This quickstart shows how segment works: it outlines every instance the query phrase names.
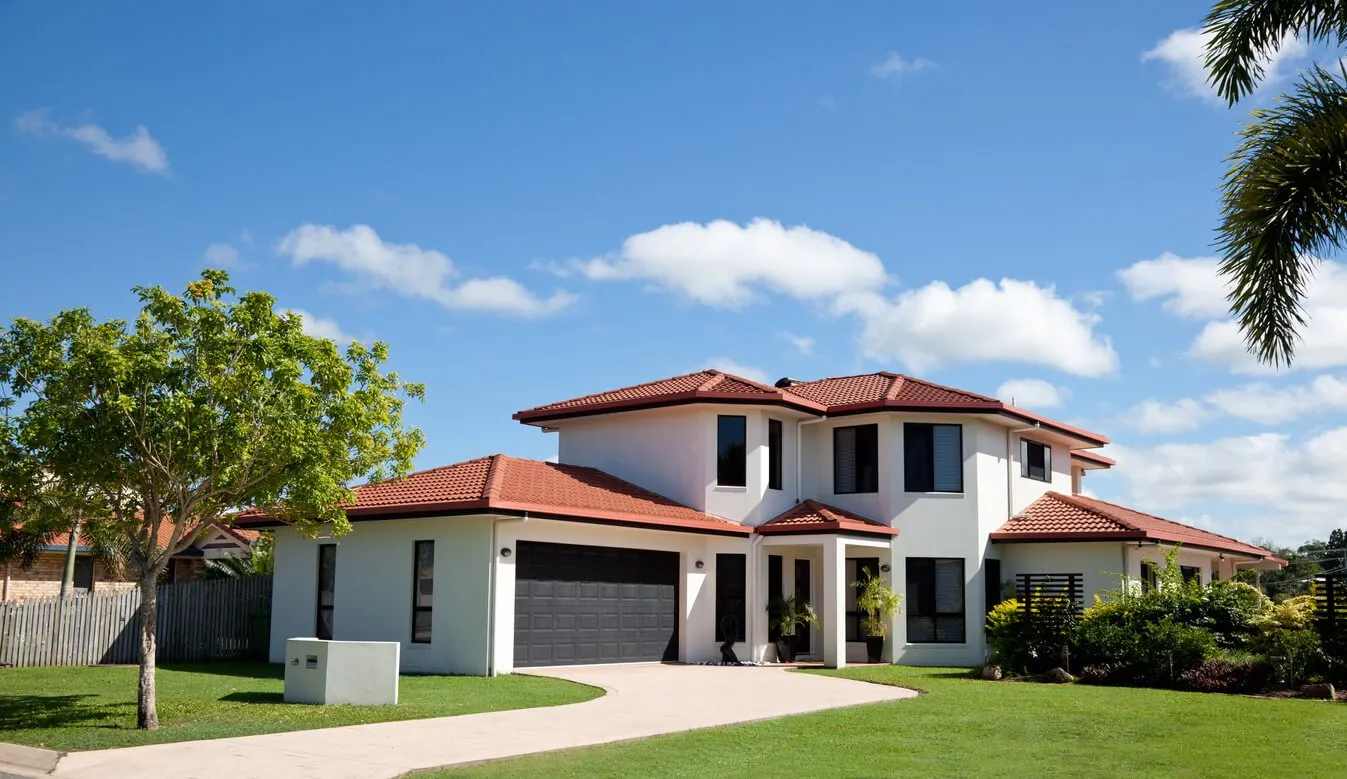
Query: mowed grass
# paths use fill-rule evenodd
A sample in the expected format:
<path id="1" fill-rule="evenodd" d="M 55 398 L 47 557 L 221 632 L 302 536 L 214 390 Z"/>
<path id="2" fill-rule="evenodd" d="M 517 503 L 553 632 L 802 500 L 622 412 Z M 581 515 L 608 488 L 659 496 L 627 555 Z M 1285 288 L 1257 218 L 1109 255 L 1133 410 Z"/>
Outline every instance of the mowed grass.
<path id="1" fill-rule="evenodd" d="M 557 679 L 520 675 L 495 677 L 405 676 L 400 679 L 399 705 L 375 707 L 298 705 L 283 703 L 283 666 L 263 663 L 201 663 L 163 666 L 158 671 L 158 710 L 161 726 L 156 732 L 135 730 L 137 668 L 128 667 L 0 668 L 0 741 L 68 751 L 122 747 L 165 742 L 228 737 L 574 703 L 600 697 L 602 690 Z"/>
<path id="2" fill-rule="evenodd" d="M 822 777 L 1215 777 L 1248 776 L 1341 777 L 1347 774 L 1347 704 L 1303 700 L 1274 700 L 1153 690 L 972 680 L 964 669 L 927 669 L 891 666 L 854 668 L 820 673 L 921 689 L 927 693 L 919 698 L 516 759 L 430 773 L 434 777 L 735 777 L 783 775 Z"/>

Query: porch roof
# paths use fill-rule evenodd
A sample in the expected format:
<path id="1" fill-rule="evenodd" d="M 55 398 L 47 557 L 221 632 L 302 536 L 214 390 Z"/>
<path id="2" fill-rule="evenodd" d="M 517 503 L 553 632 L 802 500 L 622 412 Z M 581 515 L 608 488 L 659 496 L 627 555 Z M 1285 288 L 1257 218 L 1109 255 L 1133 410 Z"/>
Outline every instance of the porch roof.
<path id="1" fill-rule="evenodd" d="M 756 532 L 760 534 L 785 534 L 831 532 L 843 532 L 882 536 L 896 536 L 900 532 L 896 529 L 850 511 L 807 499 L 757 527 Z"/>

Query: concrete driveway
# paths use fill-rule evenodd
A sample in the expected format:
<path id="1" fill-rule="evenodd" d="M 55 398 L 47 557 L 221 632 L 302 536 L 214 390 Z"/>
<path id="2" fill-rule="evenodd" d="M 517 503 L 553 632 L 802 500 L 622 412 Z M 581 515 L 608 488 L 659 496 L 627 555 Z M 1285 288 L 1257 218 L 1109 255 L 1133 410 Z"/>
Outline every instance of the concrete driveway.
<path id="1" fill-rule="evenodd" d="M 53 776 L 107 779 L 260 779 L 264 777 L 296 777 L 368 779 L 394 777 L 409 771 L 617 741 L 916 696 L 911 690 L 771 668 L 661 665 L 576 667 L 529 671 L 605 688 L 606 696 L 581 704 L 140 747 L 69 754 Z"/>

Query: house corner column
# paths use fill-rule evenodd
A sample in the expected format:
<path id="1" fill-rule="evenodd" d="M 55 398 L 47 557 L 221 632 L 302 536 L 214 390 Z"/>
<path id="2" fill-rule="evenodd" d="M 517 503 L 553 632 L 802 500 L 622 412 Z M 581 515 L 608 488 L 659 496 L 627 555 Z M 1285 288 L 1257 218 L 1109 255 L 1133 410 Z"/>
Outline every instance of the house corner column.
<path id="1" fill-rule="evenodd" d="M 846 591 L 845 572 L 845 543 L 837 536 L 830 536 L 823 543 L 822 622 L 822 636 L 824 665 L 829 668 L 841 668 L 846 666 L 845 615 L 845 595 Z"/>

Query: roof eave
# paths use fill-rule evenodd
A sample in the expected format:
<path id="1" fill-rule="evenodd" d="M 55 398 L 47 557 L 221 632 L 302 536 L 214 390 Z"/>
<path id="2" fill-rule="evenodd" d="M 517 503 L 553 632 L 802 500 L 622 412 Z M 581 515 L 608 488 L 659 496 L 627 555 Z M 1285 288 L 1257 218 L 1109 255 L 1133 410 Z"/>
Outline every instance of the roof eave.
<path id="1" fill-rule="evenodd" d="M 523 424 L 538 425 L 546 422 L 621 412 L 671 407 L 701 403 L 733 405 L 760 405 L 787 408 L 819 416 L 826 414 L 826 406 L 799 398 L 695 390 L 685 392 L 648 398 L 615 401 L 556 409 L 532 409 L 519 411 L 512 415 L 513 419 Z"/>

